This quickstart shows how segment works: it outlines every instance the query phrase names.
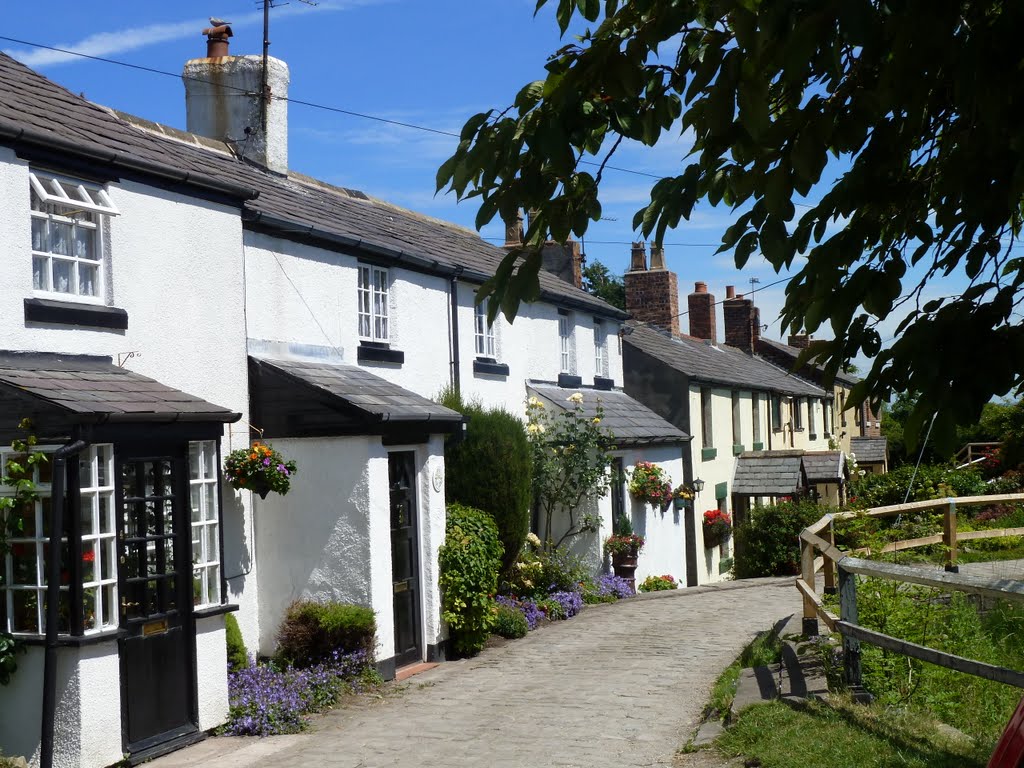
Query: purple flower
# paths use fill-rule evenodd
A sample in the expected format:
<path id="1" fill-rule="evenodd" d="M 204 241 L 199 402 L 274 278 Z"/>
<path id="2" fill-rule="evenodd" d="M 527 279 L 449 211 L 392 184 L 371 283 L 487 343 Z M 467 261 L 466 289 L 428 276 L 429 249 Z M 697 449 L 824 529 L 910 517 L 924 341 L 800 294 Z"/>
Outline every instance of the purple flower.
<path id="1" fill-rule="evenodd" d="M 271 462 L 271 461 L 270 457 L 263 458 L 263 462 L 264 466 L 270 466 Z"/>
<path id="2" fill-rule="evenodd" d="M 526 599 L 520 600 L 512 597 L 504 596 L 499 596 L 496 601 L 502 605 L 513 608 L 521 612 L 526 619 L 529 630 L 534 630 L 539 622 L 544 618 L 544 613 L 534 601 Z"/>
<path id="3" fill-rule="evenodd" d="M 582 610 L 583 604 L 583 599 L 581 593 L 574 591 L 556 591 L 551 593 L 550 598 L 558 603 L 562 608 L 566 619 L 576 615 Z"/>
<path id="4" fill-rule="evenodd" d="M 276 469 L 280 472 L 284 472 L 286 475 L 288 474 L 287 469 L 284 464 L 278 464 Z"/>
<path id="5" fill-rule="evenodd" d="M 598 595 L 603 596 L 611 595 L 619 599 L 630 597 L 634 594 L 630 588 L 629 583 L 626 579 L 610 574 L 605 574 L 600 577 L 597 584 L 597 591 Z"/>

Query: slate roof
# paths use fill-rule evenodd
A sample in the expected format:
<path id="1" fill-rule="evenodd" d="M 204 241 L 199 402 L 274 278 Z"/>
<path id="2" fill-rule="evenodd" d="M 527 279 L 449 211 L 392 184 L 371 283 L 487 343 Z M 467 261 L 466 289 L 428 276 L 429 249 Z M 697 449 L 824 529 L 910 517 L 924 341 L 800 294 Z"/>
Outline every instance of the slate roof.
<path id="1" fill-rule="evenodd" d="M 807 452 L 803 454 L 803 464 L 808 482 L 838 482 L 845 479 L 845 457 L 841 451 L 829 451 L 827 452 Z"/>
<path id="2" fill-rule="evenodd" d="M 284 238 L 314 240 L 327 247 L 363 250 L 379 257 L 398 259 L 411 267 L 442 273 L 462 268 L 464 280 L 480 282 L 492 276 L 506 251 L 487 243 L 469 230 L 370 198 L 361 192 L 332 186 L 297 174 L 285 178 L 234 158 L 227 145 L 165 127 L 95 105 L 61 87 L 0 52 L 0 143 L 46 148 L 112 166 L 112 170 L 160 177 L 221 192 L 239 200 L 249 227 L 262 227 Z M 624 320 L 626 313 L 542 270 L 540 274 L 541 299 Z"/>
<path id="3" fill-rule="evenodd" d="M 737 458 L 732 486 L 732 493 L 751 496 L 787 496 L 792 495 L 805 486 L 802 468 L 802 452 L 798 450 L 774 451 L 744 452 Z"/>
<path id="4" fill-rule="evenodd" d="M 617 390 L 571 389 L 542 385 L 528 385 L 528 391 L 547 401 L 554 407 L 566 410 L 574 406 L 566 399 L 577 393 L 583 396 L 582 406 L 584 415 L 590 418 L 596 417 L 598 405 L 603 409 L 602 426 L 611 431 L 619 445 L 661 444 L 683 443 L 690 440 L 690 436 L 623 392 Z"/>
<path id="5" fill-rule="evenodd" d="M 354 408 L 375 422 L 427 422 L 462 423 L 462 414 L 405 389 L 366 370 L 352 365 L 320 363 L 259 358 L 252 358 L 260 365 L 266 366 L 308 385 L 341 401 L 343 405 Z"/>
<path id="6" fill-rule="evenodd" d="M 851 453 L 855 454 L 858 463 L 884 463 L 887 459 L 887 438 L 883 437 L 873 437 L 859 436 L 851 438 Z"/>
<path id="7" fill-rule="evenodd" d="M 41 401 L 78 421 L 183 421 L 234 422 L 242 415 L 113 364 L 110 358 L 102 357 L 37 353 L 0 352 L 0 388 L 6 388 L 9 392 Z"/>
<path id="8" fill-rule="evenodd" d="M 795 363 L 799 355 L 803 350 L 772 339 L 762 338 L 757 343 L 767 345 L 778 354 L 786 357 L 790 359 Z M 838 371 L 835 377 L 835 381 L 848 387 L 851 387 L 859 382 L 858 378 L 842 371 Z M 813 365 L 807 364 L 807 367 L 814 370 L 819 375 L 824 375 L 824 367 L 817 365 Z"/>
<path id="9" fill-rule="evenodd" d="M 645 324 L 630 322 L 622 341 L 698 381 L 730 387 L 741 387 L 790 395 L 825 398 L 830 395 L 823 389 L 768 362 L 760 357 L 749 355 L 736 348 L 723 345 L 712 345 L 704 340 L 686 336 L 677 337 Z"/>

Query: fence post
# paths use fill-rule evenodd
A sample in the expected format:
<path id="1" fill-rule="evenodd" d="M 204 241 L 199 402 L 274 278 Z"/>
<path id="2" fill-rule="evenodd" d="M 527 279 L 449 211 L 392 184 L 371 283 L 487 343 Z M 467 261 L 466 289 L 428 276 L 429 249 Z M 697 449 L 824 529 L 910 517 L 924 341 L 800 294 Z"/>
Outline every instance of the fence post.
<path id="1" fill-rule="evenodd" d="M 836 584 L 835 563 L 828 556 L 823 553 L 823 589 L 825 594 L 836 594 L 837 590 Z M 834 545 L 835 541 L 834 523 L 830 516 L 829 525 L 825 537 L 829 544 Z"/>
<path id="2" fill-rule="evenodd" d="M 948 506 L 944 514 L 943 531 L 943 541 L 947 549 L 945 571 L 949 572 L 958 573 L 959 569 L 957 563 L 957 521 L 956 504 L 953 498 L 947 498 Z"/>
<path id="3" fill-rule="evenodd" d="M 798 539 L 800 543 L 801 565 L 801 577 L 813 592 L 815 584 L 814 559 L 814 547 L 802 538 Z M 819 632 L 816 606 L 810 598 L 803 596 L 803 605 L 802 634 L 807 637 L 817 636 Z"/>
<path id="4" fill-rule="evenodd" d="M 856 575 L 844 569 L 841 560 L 837 563 L 838 572 L 840 611 L 840 620 L 856 626 L 858 620 L 856 585 Z M 860 641 L 844 634 L 843 642 L 844 671 L 847 684 L 852 687 L 861 685 Z"/>

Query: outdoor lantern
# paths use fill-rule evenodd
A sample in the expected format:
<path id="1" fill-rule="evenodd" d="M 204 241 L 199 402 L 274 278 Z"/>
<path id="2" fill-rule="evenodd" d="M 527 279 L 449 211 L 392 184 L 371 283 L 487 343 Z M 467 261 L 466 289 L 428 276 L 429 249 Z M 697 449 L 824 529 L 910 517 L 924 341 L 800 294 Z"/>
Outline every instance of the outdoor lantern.
<path id="1" fill-rule="evenodd" d="M 696 494 L 700 494 L 703 489 L 705 484 L 703 480 L 699 478 L 697 478 L 692 481 L 692 488 Z"/>

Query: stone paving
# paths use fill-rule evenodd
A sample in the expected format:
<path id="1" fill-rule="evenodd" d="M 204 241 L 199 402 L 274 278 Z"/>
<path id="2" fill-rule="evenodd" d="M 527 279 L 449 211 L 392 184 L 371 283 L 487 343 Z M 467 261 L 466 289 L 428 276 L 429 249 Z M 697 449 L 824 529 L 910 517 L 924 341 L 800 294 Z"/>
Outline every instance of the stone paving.
<path id="1" fill-rule="evenodd" d="M 147 764 L 153 768 L 184 768 L 206 763 L 221 768 L 292 766 L 446 768 L 640 766 L 672 765 L 675 752 L 693 734 L 712 683 L 754 634 L 801 608 L 792 578 L 735 582 L 643 596 L 612 605 L 591 607 L 572 620 L 552 625 L 467 660 L 447 663 L 404 682 L 378 700 L 363 699 L 317 718 L 310 734 L 267 738 L 215 738 Z"/>

